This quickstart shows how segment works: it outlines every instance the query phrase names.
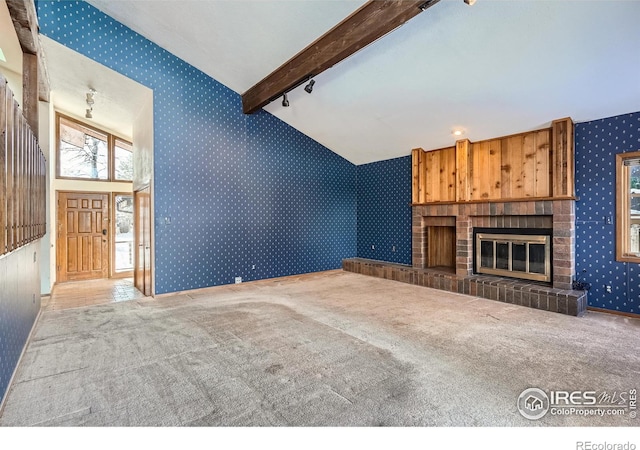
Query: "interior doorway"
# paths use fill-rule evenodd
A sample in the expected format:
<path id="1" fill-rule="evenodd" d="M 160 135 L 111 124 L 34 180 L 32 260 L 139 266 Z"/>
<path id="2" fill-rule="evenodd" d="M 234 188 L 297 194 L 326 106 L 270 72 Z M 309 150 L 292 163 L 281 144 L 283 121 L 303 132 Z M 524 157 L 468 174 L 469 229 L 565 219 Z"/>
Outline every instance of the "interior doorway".
<path id="1" fill-rule="evenodd" d="M 152 237 L 151 230 L 151 204 L 150 187 L 134 192 L 134 220 L 136 224 L 135 235 L 135 243 L 134 286 L 146 296 L 152 295 L 152 278 L 151 241 Z"/>
<path id="2" fill-rule="evenodd" d="M 104 278 L 108 278 L 110 266 L 109 199 L 109 194 L 93 192 L 59 192 L 57 194 L 57 209 L 58 213 L 57 222 L 57 278 L 58 282 Z"/>
<path id="3" fill-rule="evenodd" d="M 40 37 L 47 60 L 52 91 L 55 91 L 46 116 L 42 118 L 41 129 L 56 130 L 51 133 L 44 133 L 49 145 L 43 144 L 50 149 L 48 161 L 48 222 L 50 229 L 43 243 L 43 254 L 41 271 L 42 285 L 42 294 L 49 294 L 56 283 L 86 278 L 82 275 L 66 277 L 58 254 L 61 250 L 58 243 L 58 192 L 99 192 L 108 195 L 110 221 L 106 224 L 108 244 L 105 278 L 113 278 L 115 283 L 133 276 L 130 253 L 135 263 L 136 246 L 131 244 L 131 234 L 125 230 L 126 226 L 117 217 L 119 203 L 122 216 L 128 215 L 129 199 L 120 204 L 119 194 L 133 195 L 133 191 L 153 184 L 153 90 L 44 36 Z M 58 164 L 61 160 L 58 148 L 61 136 L 56 128 L 58 113 L 89 128 L 94 128 L 109 136 L 107 144 L 113 141 L 113 152 L 107 152 L 103 176 L 87 178 L 58 171 Z M 77 99 L 83 100 L 91 89 L 95 90 L 96 105 L 101 105 L 94 118 L 89 120 L 83 113 L 85 105 L 78 106 Z M 153 292 L 152 268 L 153 264 L 153 211 L 149 211 L 150 230 L 147 241 L 150 249 L 147 256 L 149 295 Z M 126 169 L 135 169 L 133 178 Z M 82 67 L 83 70 L 69 70 L 70 67 Z"/>

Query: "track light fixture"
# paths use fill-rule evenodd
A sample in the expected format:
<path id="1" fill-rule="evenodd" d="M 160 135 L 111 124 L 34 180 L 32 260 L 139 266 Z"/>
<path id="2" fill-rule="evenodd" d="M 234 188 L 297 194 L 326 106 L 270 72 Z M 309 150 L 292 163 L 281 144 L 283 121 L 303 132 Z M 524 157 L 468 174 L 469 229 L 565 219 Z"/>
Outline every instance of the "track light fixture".
<path id="1" fill-rule="evenodd" d="M 93 119 L 92 114 L 93 106 L 95 102 L 94 99 L 94 94 L 97 92 L 92 88 L 90 88 L 88 93 L 87 91 L 86 96 L 86 103 L 88 107 L 86 110 L 85 118 L 91 119 L 92 117 Z"/>
<path id="2" fill-rule="evenodd" d="M 439 2 L 441 0 L 428 0 L 418 6 L 421 11 L 425 11 L 426 10 L 430 7 Z"/>
<path id="3" fill-rule="evenodd" d="M 289 102 L 287 98 L 287 93 L 284 93 L 283 95 L 282 106 L 285 107 L 289 107 Z"/>
<path id="4" fill-rule="evenodd" d="M 311 92 L 312 94 L 314 83 L 315 85 L 315 81 L 313 79 L 309 81 L 309 82 L 304 88 L 305 91 L 310 94 Z"/>

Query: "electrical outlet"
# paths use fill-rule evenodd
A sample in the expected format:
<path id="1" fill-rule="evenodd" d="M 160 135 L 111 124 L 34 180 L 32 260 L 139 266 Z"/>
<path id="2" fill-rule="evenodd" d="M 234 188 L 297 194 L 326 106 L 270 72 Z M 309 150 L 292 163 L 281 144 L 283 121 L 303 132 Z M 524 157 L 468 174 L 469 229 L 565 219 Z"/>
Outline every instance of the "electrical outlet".
<path id="1" fill-rule="evenodd" d="M 164 218 L 164 223 L 168 225 L 169 224 L 171 224 L 171 217 L 169 216 Z"/>
<path id="2" fill-rule="evenodd" d="M 242 277 L 235 277 L 235 284 L 238 284 L 242 283 Z"/>
<path id="3" fill-rule="evenodd" d="M 606 285 L 605 288 L 607 293 L 612 293 L 612 286 L 610 285 Z"/>
<path id="4" fill-rule="evenodd" d="M 606 217 L 605 215 L 605 223 L 608 224 L 612 224 L 612 217 L 611 215 L 607 215 Z"/>

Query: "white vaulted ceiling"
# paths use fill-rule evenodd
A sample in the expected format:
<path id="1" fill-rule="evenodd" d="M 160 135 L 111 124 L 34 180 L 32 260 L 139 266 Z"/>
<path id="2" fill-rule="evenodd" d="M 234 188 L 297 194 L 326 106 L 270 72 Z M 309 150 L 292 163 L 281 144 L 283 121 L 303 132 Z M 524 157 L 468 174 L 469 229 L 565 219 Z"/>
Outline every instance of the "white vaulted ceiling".
<path id="1" fill-rule="evenodd" d="M 315 90 L 309 95 L 300 87 L 289 94 L 290 108 L 285 108 L 276 100 L 264 109 L 356 164 L 408 155 L 413 147 L 432 149 L 452 145 L 458 137 L 451 135 L 453 127 L 465 128 L 465 137 L 474 141 L 539 128 L 558 118 L 569 116 L 578 122 L 640 110 L 640 1 L 536 0 L 509 1 L 479 0 L 472 8 L 460 0 L 443 0 L 395 31 L 315 78 Z M 124 0 L 89 0 L 91 4 L 241 94 L 362 5 L 365 1 L 325 0 L 206 0 L 196 1 Z"/>
<path id="2" fill-rule="evenodd" d="M 56 110 L 91 124 L 96 125 L 125 139 L 132 139 L 134 123 L 141 107 L 152 95 L 152 91 L 148 88 L 82 55 L 45 36 L 39 37 L 48 62 L 48 72 L 52 87 L 51 98 Z M 87 120 L 84 116 L 87 107 L 86 94 L 90 88 L 95 90 L 93 110 L 93 119 Z M 74 66 L 74 70 L 67 69 Z"/>

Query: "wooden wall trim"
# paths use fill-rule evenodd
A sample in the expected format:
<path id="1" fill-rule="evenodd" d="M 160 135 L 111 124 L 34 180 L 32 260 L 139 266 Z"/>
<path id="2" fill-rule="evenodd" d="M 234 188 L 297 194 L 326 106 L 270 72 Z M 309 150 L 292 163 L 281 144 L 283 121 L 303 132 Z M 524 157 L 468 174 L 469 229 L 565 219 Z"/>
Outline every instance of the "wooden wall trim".
<path id="1" fill-rule="evenodd" d="M 6 80 L 0 79 L 0 254 L 4 254 L 7 248 L 6 236 L 7 218 L 7 187 L 6 181 L 7 175 L 7 141 L 9 129 L 7 120 L 9 112 L 7 91 L 8 89 Z"/>
<path id="2" fill-rule="evenodd" d="M 521 202 L 544 201 L 550 201 L 571 200 L 578 201 L 579 197 L 528 197 L 524 198 L 510 198 L 506 199 L 476 200 L 448 201 L 429 202 L 419 203 L 411 203 L 410 206 L 439 205 L 469 204 L 479 204 L 490 203 L 494 204 L 505 203 L 517 203 Z"/>
<path id="3" fill-rule="evenodd" d="M 27 121 L 33 132 L 37 134 L 39 131 L 39 118 L 38 71 L 38 56 L 34 54 L 23 53 L 23 91 L 22 105 L 23 113 Z"/>
<path id="4" fill-rule="evenodd" d="M 412 203 L 420 203 L 420 187 L 421 187 L 419 174 L 421 173 L 420 163 L 420 159 L 424 153 L 423 149 L 419 148 L 412 149 Z"/>
<path id="5" fill-rule="evenodd" d="M 574 146 L 573 142 L 574 126 L 570 117 L 565 119 L 553 120 L 551 129 L 552 147 L 553 193 L 555 196 L 574 195 Z"/>
<path id="6" fill-rule="evenodd" d="M 586 310 L 590 311 L 608 314 L 620 316 L 627 317 L 640 320 L 640 314 L 624 312 L 620 311 L 612 310 L 601 308 L 588 306 Z"/>
<path id="7" fill-rule="evenodd" d="M 471 142 L 467 139 L 463 140 L 456 141 L 456 171 L 457 177 L 456 200 L 459 201 L 467 201 L 470 197 L 470 192 L 469 175 L 468 171 L 471 147 Z"/>
<path id="8" fill-rule="evenodd" d="M 628 195 L 629 189 L 628 181 L 625 179 L 623 167 L 623 160 L 627 158 L 640 158 L 640 151 L 638 152 L 617 153 L 615 157 L 616 165 L 616 230 L 615 241 L 616 261 L 623 262 L 640 263 L 640 257 L 627 254 L 626 244 L 629 240 L 629 221 L 623 206 L 628 204 L 623 197 Z"/>
<path id="9" fill-rule="evenodd" d="M 27 76 L 32 79 L 35 78 L 35 85 L 29 80 L 29 87 L 34 86 L 37 88 L 30 95 L 37 98 L 42 101 L 49 102 L 50 90 L 50 84 L 47 70 L 42 53 L 39 37 L 39 30 L 34 0 L 6 0 L 7 6 L 19 41 L 24 54 L 36 55 L 36 59 L 34 63 L 29 62 L 28 64 L 33 67 L 31 71 L 38 75 L 32 73 Z M 35 128 L 33 131 L 37 133 L 39 129 Z M 23 111 L 27 112 L 23 104 Z M 30 122 L 32 120 L 27 116 Z"/>

